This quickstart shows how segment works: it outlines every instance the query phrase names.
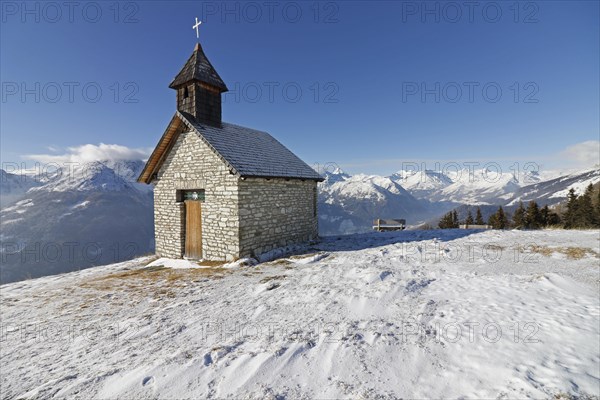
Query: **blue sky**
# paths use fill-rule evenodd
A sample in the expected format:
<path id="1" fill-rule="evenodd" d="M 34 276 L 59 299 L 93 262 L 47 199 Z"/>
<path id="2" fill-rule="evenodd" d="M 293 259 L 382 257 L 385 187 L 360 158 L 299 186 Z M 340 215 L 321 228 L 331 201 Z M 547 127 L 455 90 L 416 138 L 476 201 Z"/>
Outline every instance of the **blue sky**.
<path id="1" fill-rule="evenodd" d="M 104 143 L 148 150 L 155 145 L 175 110 L 175 92 L 167 87 L 193 50 L 196 38 L 192 25 L 196 16 L 203 20 L 199 36 L 206 54 L 231 90 L 224 98 L 223 117 L 226 121 L 268 131 L 312 165 L 335 162 L 347 171 L 386 174 L 399 169 L 404 161 L 426 162 L 429 168 L 436 161 L 494 161 L 504 165 L 537 161 L 544 167 L 561 167 L 577 159 L 578 151 L 564 150 L 577 143 L 588 142 L 585 152 L 594 156 L 599 137 L 600 3 L 593 1 L 478 2 L 471 10 L 465 2 L 344 1 L 340 2 L 255 2 L 144 1 L 118 2 L 3 2 L 1 34 L 1 162 L 21 162 L 27 154 L 68 154 L 70 147 Z"/>

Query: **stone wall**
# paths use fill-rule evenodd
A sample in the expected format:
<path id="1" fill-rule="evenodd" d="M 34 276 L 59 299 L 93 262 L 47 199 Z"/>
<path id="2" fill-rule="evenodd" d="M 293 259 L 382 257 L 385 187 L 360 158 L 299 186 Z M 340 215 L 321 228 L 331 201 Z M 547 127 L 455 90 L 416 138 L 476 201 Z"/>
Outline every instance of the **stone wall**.
<path id="1" fill-rule="evenodd" d="M 317 183 L 313 181 L 304 181 L 296 179 L 289 180 L 281 179 L 248 178 L 239 182 L 240 257 L 253 256 L 290 244 L 303 242 L 316 239 L 318 235 L 318 226 L 316 212 L 316 191 Z"/>
<path id="2" fill-rule="evenodd" d="M 181 189 L 205 189 L 205 200 L 202 204 L 202 234 L 203 258 L 213 260 L 233 259 L 239 256 L 238 178 L 230 173 L 226 166 L 218 157 L 200 138 L 196 133 L 188 132 L 180 135 L 160 169 L 154 190 L 156 250 L 158 255 L 171 258 L 181 258 L 184 253 L 185 225 L 185 214 L 184 203 L 176 201 L 176 190 Z"/>

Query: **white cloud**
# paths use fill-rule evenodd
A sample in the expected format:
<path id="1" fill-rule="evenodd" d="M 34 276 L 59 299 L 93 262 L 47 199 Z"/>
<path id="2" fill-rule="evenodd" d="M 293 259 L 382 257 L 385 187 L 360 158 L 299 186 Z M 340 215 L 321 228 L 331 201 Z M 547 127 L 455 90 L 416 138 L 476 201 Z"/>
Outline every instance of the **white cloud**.
<path id="1" fill-rule="evenodd" d="M 89 144 L 67 148 L 67 152 L 63 154 L 35 154 L 25 155 L 23 158 L 43 163 L 85 163 L 97 161 L 110 161 L 133 160 L 143 160 L 147 159 L 152 149 L 134 148 L 130 148 L 125 146 L 114 144 L 108 144 L 100 143 L 99 145 Z"/>
<path id="2" fill-rule="evenodd" d="M 572 145 L 568 147 L 559 154 L 565 161 L 580 167 L 591 167 L 600 164 L 600 141 L 591 140 Z"/>

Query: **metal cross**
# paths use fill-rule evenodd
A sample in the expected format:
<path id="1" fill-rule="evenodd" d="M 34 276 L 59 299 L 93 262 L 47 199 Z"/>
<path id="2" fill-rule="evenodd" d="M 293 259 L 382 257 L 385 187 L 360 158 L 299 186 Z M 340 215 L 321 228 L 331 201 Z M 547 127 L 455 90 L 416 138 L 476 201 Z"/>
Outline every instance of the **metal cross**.
<path id="1" fill-rule="evenodd" d="M 202 21 L 199 21 L 197 17 L 195 19 L 195 24 L 192 28 L 196 30 L 197 39 L 199 39 L 199 32 L 198 27 L 201 25 Z"/>

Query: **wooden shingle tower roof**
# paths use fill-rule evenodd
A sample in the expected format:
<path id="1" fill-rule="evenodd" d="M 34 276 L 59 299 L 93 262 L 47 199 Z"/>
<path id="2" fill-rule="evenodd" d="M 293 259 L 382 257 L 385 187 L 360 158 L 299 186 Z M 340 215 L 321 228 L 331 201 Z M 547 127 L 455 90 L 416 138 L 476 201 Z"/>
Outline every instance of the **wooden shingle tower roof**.
<path id="1" fill-rule="evenodd" d="M 168 87 L 175 89 L 189 82 L 198 81 L 206 83 L 217 88 L 221 92 L 226 92 L 229 90 L 206 56 L 200 44 L 197 43 L 193 53 L 187 61 L 181 70 Z"/>

